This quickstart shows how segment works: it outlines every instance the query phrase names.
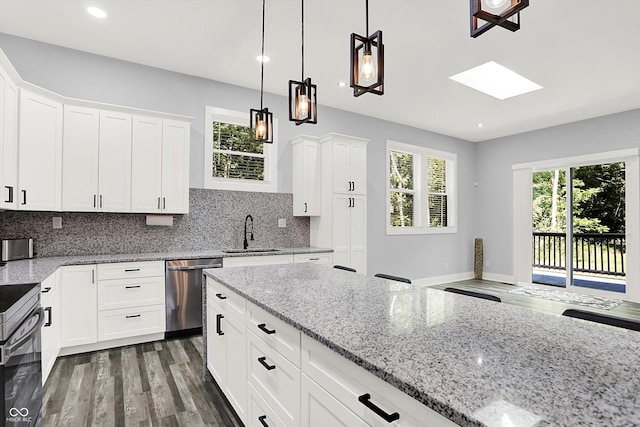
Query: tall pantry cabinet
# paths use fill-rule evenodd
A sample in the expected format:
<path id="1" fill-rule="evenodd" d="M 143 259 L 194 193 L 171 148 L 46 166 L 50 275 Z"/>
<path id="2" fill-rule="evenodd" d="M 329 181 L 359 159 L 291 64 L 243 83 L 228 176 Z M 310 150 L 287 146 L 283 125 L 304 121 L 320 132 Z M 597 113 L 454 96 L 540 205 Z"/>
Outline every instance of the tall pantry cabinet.
<path id="1" fill-rule="evenodd" d="M 17 74 L 7 61 L 3 61 L 0 56 L 0 188 L 2 192 L 0 199 L 0 209 L 17 209 L 17 179 L 18 135 L 18 99 L 19 93 L 18 88 L 11 76 L 10 73 Z"/>
<path id="2" fill-rule="evenodd" d="M 329 247 L 334 250 L 333 263 L 356 269 L 358 273 L 366 274 L 367 262 L 367 168 L 367 144 L 368 140 L 349 136 L 332 133 L 319 138 L 321 162 L 321 208 L 320 215 L 311 217 L 310 222 L 311 229 L 310 242 L 312 246 Z"/>

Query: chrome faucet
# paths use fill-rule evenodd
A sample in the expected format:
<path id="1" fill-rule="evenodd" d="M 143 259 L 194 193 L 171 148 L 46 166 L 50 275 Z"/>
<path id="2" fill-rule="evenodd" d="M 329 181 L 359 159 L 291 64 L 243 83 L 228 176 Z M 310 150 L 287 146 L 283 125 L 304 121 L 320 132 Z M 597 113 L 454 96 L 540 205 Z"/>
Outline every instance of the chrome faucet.
<path id="1" fill-rule="evenodd" d="M 244 244 L 243 242 L 244 249 L 247 249 L 249 244 L 248 242 L 247 235 L 248 230 L 247 223 L 248 225 L 248 220 L 251 220 L 251 227 L 249 231 L 250 233 L 250 239 L 248 240 L 254 241 L 253 223 L 253 219 L 251 215 L 247 215 L 245 219 L 244 228 Z"/>

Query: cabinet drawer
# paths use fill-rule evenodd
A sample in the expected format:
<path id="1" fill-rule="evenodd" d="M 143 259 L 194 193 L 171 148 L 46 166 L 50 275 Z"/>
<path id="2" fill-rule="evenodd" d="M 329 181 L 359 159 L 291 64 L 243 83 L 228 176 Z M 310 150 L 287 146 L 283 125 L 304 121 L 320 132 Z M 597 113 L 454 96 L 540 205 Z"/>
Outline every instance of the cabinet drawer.
<path id="1" fill-rule="evenodd" d="M 300 331 L 291 326 L 250 302 L 247 302 L 247 325 L 248 329 L 261 339 L 280 353 L 296 366 L 300 368 Z"/>
<path id="2" fill-rule="evenodd" d="M 327 347 L 307 336 L 302 336 L 302 369 L 305 374 L 328 392 L 336 399 L 371 426 L 406 426 L 455 427 L 456 424 L 352 362 L 339 355 Z M 398 413 L 399 419 L 390 423 L 386 421 L 363 403 L 359 401 L 359 397 L 369 394 L 369 402 L 388 414 Z"/>
<path id="3" fill-rule="evenodd" d="M 310 254 L 294 254 L 294 263 L 302 263 L 307 262 L 314 263 L 322 265 L 332 265 L 332 253 L 312 253 Z"/>
<path id="4" fill-rule="evenodd" d="M 322 427 L 326 426 L 339 427 L 369 427 L 366 423 L 343 405 L 325 390 L 303 373 L 301 379 L 301 427 Z"/>
<path id="5" fill-rule="evenodd" d="M 114 309 L 141 306 L 164 304 L 165 288 L 164 277 L 144 277 L 140 278 L 106 280 L 100 281 L 98 285 L 98 310 Z"/>
<path id="6" fill-rule="evenodd" d="M 267 404 L 273 409 L 280 419 L 290 426 L 300 426 L 300 370 L 294 365 L 250 331 L 248 337 L 248 372 L 249 382 L 264 399 Z"/>
<path id="7" fill-rule="evenodd" d="M 98 340 L 103 341 L 156 333 L 161 333 L 165 331 L 165 305 L 153 305 L 155 306 L 138 307 L 123 309 L 100 311 L 98 314 Z"/>
<path id="8" fill-rule="evenodd" d="M 266 265 L 287 264 L 293 262 L 293 255 L 289 254 L 287 255 L 274 255 L 252 256 L 230 257 L 225 257 L 223 260 L 223 266 L 226 267 L 243 266 Z"/>
<path id="9" fill-rule="evenodd" d="M 287 427 L 285 423 L 278 417 L 274 411 L 264 400 L 255 389 L 252 385 L 249 385 L 249 402 L 247 427 L 264 427 L 265 423 L 270 427 Z"/>
<path id="10" fill-rule="evenodd" d="M 97 267 L 97 272 L 98 280 L 120 279 L 144 277 L 164 276 L 164 261 L 148 261 L 146 262 L 112 263 L 106 264 L 99 264 Z"/>
<path id="11" fill-rule="evenodd" d="M 223 309 L 235 317 L 245 325 L 246 300 L 242 297 L 209 277 L 206 278 L 207 287 L 207 299 L 211 298 L 214 301 Z"/>

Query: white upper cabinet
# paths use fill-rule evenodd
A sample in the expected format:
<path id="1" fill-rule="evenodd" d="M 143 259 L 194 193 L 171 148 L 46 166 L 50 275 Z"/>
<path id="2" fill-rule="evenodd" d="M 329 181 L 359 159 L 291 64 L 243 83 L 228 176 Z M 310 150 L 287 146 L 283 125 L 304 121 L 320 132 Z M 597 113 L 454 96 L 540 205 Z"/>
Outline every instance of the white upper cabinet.
<path id="1" fill-rule="evenodd" d="M 106 111 L 70 105 L 65 105 L 64 110 L 63 169 L 63 197 L 62 210 L 67 211 L 87 211 L 130 212 L 131 140 L 131 114 Z"/>
<path id="2" fill-rule="evenodd" d="M 0 66 L 0 187 L 1 191 L 0 202 L 0 209 L 17 209 L 17 193 L 18 189 L 17 182 L 18 142 L 18 88 L 5 71 Z"/>
<path id="3" fill-rule="evenodd" d="M 63 109 L 62 104 L 52 98 L 37 94 L 29 90 L 21 89 L 20 94 L 19 120 L 18 183 L 19 187 L 18 202 L 18 209 L 42 211 L 59 211 L 61 207 L 61 184 Z"/>
<path id="4" fill-rule="evenodd" d="M 131 155 L 132 133 L 132 114 L 108 111 L 100 111 L 99 175 L 99 188 L 98 207 L 100 211 L 115 212 L 129 212 L 131 208 Z"/>
<path id="5" fill-rule="evenodd" d="M 189 170 L 190 126 L 188 122 L 142 116 L 133 116 L 132 166 L 132 211 L 148 213 L 188 213 L 189 203 Z"/>
<path id="6" fill-rule="evenodd" d="M 96 211 L 98 204 L 99 130 L 100 112 L 95 109 L 65 105 L 64 110 L 63 157 L 63 178 L 62 209 L 66 211 Z"/>
<path id="7" fill-rule="evenodd" d="M 293 212 L 294 216 L 317 216 L 321 214 L 321 162 L 320 150 L 317 138 L 305 136 L 300 136 L 291 140 L 293 155 L 293 163 L 292 167 L 293 183 Z"/>
<path id="8" fill-rule="evenodd" d="M 322 144 L 332 144 L 332 157 L 331 159 L 333 192 L 336 193 L 366 195 L 366 140 L 335 134 L 329 134 L 321 139 Z"/>

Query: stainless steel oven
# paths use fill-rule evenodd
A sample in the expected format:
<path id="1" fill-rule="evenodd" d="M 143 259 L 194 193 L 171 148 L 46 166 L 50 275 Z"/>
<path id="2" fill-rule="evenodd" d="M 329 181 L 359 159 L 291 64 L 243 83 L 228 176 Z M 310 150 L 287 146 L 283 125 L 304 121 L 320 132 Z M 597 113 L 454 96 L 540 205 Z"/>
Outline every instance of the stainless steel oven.
<path id="1" fill-rule="evenodd" d="M 44 314 L 40 304 L 40 287 L 37 283 L 27 285 L 9 285 L 0 287 L 0 385 L 2 392 L 0 403 L 1 425 L 14 427 L 41 426 L 42 386 L 40 333 L 44 318 Z"/>

